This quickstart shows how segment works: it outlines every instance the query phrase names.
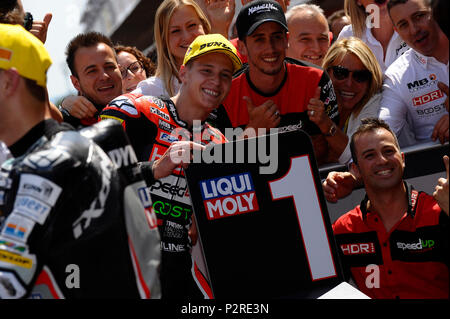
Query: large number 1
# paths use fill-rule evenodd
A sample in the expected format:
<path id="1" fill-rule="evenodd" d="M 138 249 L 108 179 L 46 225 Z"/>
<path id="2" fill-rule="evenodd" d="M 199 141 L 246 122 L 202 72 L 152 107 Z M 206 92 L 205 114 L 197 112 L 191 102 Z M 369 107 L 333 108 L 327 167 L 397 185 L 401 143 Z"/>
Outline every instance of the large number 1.
<path id="1" fill-rule="evenodd" d="M 269 182 L 273 200 L 277 200 L 285 198 L 292 198 L 301 232 L 312 279 L 314 281 L 336 276 L 336 271 L 324 222 L 308 156 L 304 155 L 299 157 L 291 158 L 291 165 L 286 175 L 277 180 Z M 301 212 L 298 208 L 301 202 Z"/>

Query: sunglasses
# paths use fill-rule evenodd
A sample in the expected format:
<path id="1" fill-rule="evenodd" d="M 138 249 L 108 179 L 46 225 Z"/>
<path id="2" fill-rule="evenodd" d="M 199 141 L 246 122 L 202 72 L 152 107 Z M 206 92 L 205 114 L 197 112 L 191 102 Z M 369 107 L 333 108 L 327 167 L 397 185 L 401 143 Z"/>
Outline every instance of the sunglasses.
<path id="1" fill-rule="evenodd" d="M 375 0 L 375 3 L 379 5 L 381 5 L 385 3 L 386 2 L 388 1 L 386 0 Z"/>
<path id="2" fill-rule="evenodd" d="M 366 70 L 354 70 L 352 71 L 348 69 L 341 66 L 333 66 L 329 68 L 333 71 L 333 76 L 338 80 L 343 80 L 348 78 L 351 72 L 353 80 L 359 83 L 363 83 L 368 81 L 371 79 L 372 75 L 370 71 Z"/>
<path id="3" fill-rule="evenodd" d="M 134 75 L 138 73 L 138 72 L 142 70 L 142 65 L 140 61 L 136 61 L 132 63 L 126 68 L 125 69 L 121 69 L 121 74 L 123 79 L 125 79 L 128 75 L 128 71 L 132 71 L 130 72 Z"/>

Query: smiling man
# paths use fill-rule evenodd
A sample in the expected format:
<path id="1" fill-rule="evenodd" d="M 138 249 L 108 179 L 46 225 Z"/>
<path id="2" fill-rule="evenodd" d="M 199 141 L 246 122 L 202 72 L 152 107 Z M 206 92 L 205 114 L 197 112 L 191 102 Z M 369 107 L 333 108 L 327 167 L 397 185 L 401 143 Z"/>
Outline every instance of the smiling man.
<path id="1" fill-rule="evenodd" d="M 112 121 L 118 131 L 109 123 L 100 123 L 79 133 L 66 124 L 59 124 L 48 115 L 46 100 L 47 72 L 52 63 L 51 57 L 40 40 L 20 26 L 0 24 L 0 140 L 4 141 L 13 156 L 0 166 L 0 299 L 19 298 L 36 298 L 40 299 L 57 298 L 77 299 L 84 298 L 157 298 L 161 295 L 157 272 L 160 256 L 158 248 L 159 237 L 154 225 L 148 222 L 149 217 L 132 189 L 145 185 L 137 168 L 134 154 L 127 152 L 129 161 L 112 161 L 106 153 L 115 154 L 131 148 L 120 126 Z"/>
<path id="2" fill-rule="evenodd" d="M 337 107 L 336 98 L 330 78 L 326 72 L 320 68 L 304 62 L 286 58 L 286 50 L 288 46 L 288 28 L 282 7 L 276 2 L 267 0 L 251 1 L 241 9 L 236 21 L 239 51 L 248 58 L 248 65 L 236 74 L 229 94 L 215 114 L 216 118 L 211 119 L 222 132 L 228 127 L 240 127 L 245 129 L 244 135 L 251 135 L 259 128 L 268 129 L 278 127 L 279 131 L 287 131 L 301 128 L 312 137 L 315 152 L 319 165 L 328 162 L 336 162 L 346 145 L 348 139 L 344 133 L 336 128 L 339 116 Z"/>
<path id="3" fill-rule="evenodd" d="M 441 298 L 449 299 L 448 231 L 449 222 L 448 213 L 442 210 L 432 196 L 416 190 L 402 178 L 405 165 L 404 155 L 400 150 L 396 137 L 387 124 L 381 120 L 370 118 L 362 120 L 362 124 L 351 138 L 352 165 L 357 177 L 364 182 L 366 193 L 364 200 L 354 209 L 340 217 L 333 225 L 334 234 L 339 247 L 345 271 L 352 276 L 360 290 L 372 298 L 406 299 Z"/>
<path id="4" fill-rule="evenodd" d="M 445 107 L 445 102 L 448 97 L 444 93 L 441 85 L 445 84 L 448 88 L 449 78 L 449 43 L 448 39 L 433 17 L 431 0 L 391 0 L 388 4 L 389 13 L 395 28 L 399 35 L 411 48 L 395 61 L 385 73 L 386 77 L 384 82 L 380 113 L 380 117 L 386 121 L 398 136 L 401 147 L 413 144 L 436 141 L 443 143 L 449 140 L 449 114 Z"/>
<path id="5" fill-rule="evenodd" d="M 70 123 L 75 127 L 84 126 L 88 126 L 98 121 L 98 115 L 105 106 L 114 98 L 122 94 L 122 79 L 115 52 L 111 40 L 103 34 L 95 32 L 89 32 L 78 35 L 69 42 L 66 53 L 67 57 L 66 61 L 71 72 L 70 78 L 74 87 L 78 91 L 79 95 L 83 96 L 95 106 L 97 113 L 94 117 L 79 119 L 71 115 L 65 110 L 60 108 L 66 122 Z"/>
<path id="6" fill-rule="evenodd" d="M 308 62 L 316 65 L 321 66 L 323 59 L 327 52 L 330 45 L 330 39 L 328 23 L 323 11 L 318 5 L 302 4 L 291 8 L 287 11 L 286 16 L 289 32 L 289 46 L 287 51 L 287 55 L 292 58 Z"/>
<path id="7" fill-rule="evenodd" d="M 207 298 L 212 296 L 206 281 L 196 267 L 191 258 L 190 250 L 196 239 L 195 225 L 192 221 L 192 206 L 187 187 L 187 183 L 180 165 L 187 154 L 193 149 L 201 149 L 209 143 L 223 143 L 225 139 L 221 133 L 205 122 L 211 112 L 218 107 L 230 90 L 233 73 L 242 66 L 234 47 L 229 41 L 219 34 L 210 34 L 197 37 L 189 46 L 179 73 L 182 84 L 179 93 L 170 99 L 166 99 L 134 93 L 125 94 L 113 100 L 101 113 L 101 119 L 113 118 L 121 122 L 129 137 L 146 176 L 147 190 L 153 201 L 153 207 L 157 216 L 161 240 L 162 265 L 161 270 L 162 298 Z M 199 121 L 202 126 L 194 127 L 194 121 Z M 194 143 L 191 137 L 180 134 L 194 135 Z M 199 137 L 197 129 L 201 129 Z"/>

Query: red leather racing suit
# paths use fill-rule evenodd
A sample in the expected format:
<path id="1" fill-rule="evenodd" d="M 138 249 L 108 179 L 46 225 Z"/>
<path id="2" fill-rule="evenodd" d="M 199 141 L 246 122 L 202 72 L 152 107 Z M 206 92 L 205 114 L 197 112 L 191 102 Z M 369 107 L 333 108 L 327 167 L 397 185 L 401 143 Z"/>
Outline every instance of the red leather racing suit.
<path id="1" fill-rule="evenodd" d="M 158 219 L 158 227 L 160 232 L 162 260 L 161 273 L 162 298 L 195 298 L 212 297 L 209 286 L 192 260 L 190 252 L 191 244 L 188 231 L 192 223 L 192 207 L 187 184 L 183 170 L 179 167 L 173 171 L 171 175 L 157 180 L 146 180 L 148 188 L 141 192 L 142 197 L 152 198 L 154 211 Z M 129 137 L 139 160 L 152 162 L 160 158 L 174 141 L 179 140 L 178 133 L 186 133 L 190 135 L 187 124 L 179 119 L 174 103 L 170 100 L 165 100 L 155 97 L 138 94 L 125 94 L 113 100 L 101 113 L 101 119 L 113 118 L 121 122 Z M 203 123 L 201 127 L 201 135 L 194 137 L 194 141 L 206 145 L 210 143 L 222 143 L 225 139 L 222 134 L 207 123 Z"/>

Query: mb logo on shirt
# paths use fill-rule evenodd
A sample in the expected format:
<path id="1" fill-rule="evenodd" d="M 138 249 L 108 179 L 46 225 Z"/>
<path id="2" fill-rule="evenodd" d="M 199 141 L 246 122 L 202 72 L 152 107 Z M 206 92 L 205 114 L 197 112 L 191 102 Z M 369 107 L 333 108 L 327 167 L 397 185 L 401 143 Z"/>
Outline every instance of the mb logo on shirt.
<path id="1" fill-rule="evenodd" d="M 250 173 L 241 173 L 243 174 L 232 175 L 208 180 L 200 181 L 200 186 L 203 200 L 208 219 L 211 220 L 255 211 L 259 210 L 258 203 L 256 197 L 255 191 Z"/>

